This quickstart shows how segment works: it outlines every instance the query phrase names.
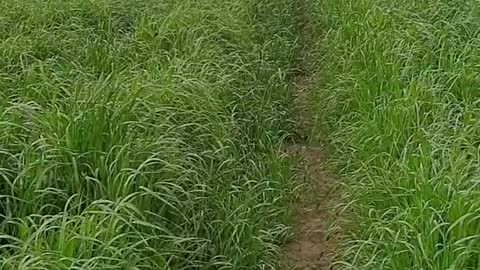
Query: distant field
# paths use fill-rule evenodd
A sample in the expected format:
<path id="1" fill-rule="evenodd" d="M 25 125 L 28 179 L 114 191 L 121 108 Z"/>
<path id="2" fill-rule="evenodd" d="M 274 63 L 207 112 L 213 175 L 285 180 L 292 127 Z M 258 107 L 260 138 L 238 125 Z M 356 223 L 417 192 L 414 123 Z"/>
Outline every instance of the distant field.
<path id="1" fill-rule="evenodd" d="M 345 200 L 353 204 L 354 234 L 345 245 L 345 269 L 480 269 L 480 14 L 480 3 L 474 0 L 460 1 L 446 0 L 426 1 L 404 0 L 364 0 L 358 1 L 332 0 L 314 1 L 310 3 L 316 29 L 322 36 L 319 48 L 320 83 L 312 98 L 312 107 L 318 117 L 316 134 L 328 134 L 336 150 L 335 163 L 345 179 L 345 188 L 350 195 Z"/>
<path id="2" fill-rule="evenodd" d="M 71 0 L 0 1 L 0 268 L 5 269 L 276 269 L 278 244 L 286 237 L 292 188 L 290 162 L 281 153 L 282 141 L 293 131 L 289 107 L 291 96 L 288 88 L 295 46 L 293 1 L 285 0 L 128 1 L 108 0 L 91 1 Z"/>

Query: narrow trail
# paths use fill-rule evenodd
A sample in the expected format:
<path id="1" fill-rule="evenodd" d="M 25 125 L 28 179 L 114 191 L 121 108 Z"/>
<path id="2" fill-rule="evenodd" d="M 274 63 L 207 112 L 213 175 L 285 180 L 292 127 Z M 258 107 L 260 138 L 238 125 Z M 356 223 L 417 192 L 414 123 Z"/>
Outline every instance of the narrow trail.
<path id="1" fill-rule="evenodd" d="M 298 180 L 302 185 L 299 196 L 294 204 L 295 222 L 292 239 L 284 248 L 290 269 L 307 270 L 314 270 L 332 269 L 332 265 L 338 245 L 339 237 L 339 229 L 337 223 L 338 215 L 336 208 L 338 195 L 336 191 L 337 183 L 337 179 L 333 173 L 329 171 L 326 165 L 327 157 L 323 148 L 316 144 L 306 142 L 299 144 L 292 144 L 287 147 L 287 154 L 300 160 L 301 167 Z M 308 84 L 300 83 L 294 84 L 296 99 L 299 108 L 304 107 L 305 91 L 308 91 Z M 299 111 L 299 124 L 307 122 L 305 118 L 306 111 Z"/>
<path id="2" fill-rule="evenodd" d="M 338 211 L 339 195 L 337 191 L 338 184 L 337 177 L 327 168 L 327 153 L 321 145 L 311 142 L 308 138 L 311 133 L 313 118 L 308 108 L 308 94 L 317 82 L 316 77 L 308 72 L 310 64 L 305 62 L 312 57 L 308 49 L 309 45 L 305 44 L 309 41 L 311 31 L 308 19 L 308 8 L 305 4 L 303 0 L 298 10 L 299 16 L 302 20 L 300 27 L 300 40 L 304 40 L 304 49 L 299 52 L 298 60 L 300 68 L 307 71 L 297 76 L 292 86 L 295 101 L 297 129 L 300 135 L 305 138 L 302 143 L 292 143 L 288 145 L 286 151 L 288 155 L 299 160 L 301 167 L 298 177 L 301 187 L 298 197 L 293 206 L 295 218 L 292 238 L 284 247 L 284 252 L 289 269 L 306 270 L 318 270 L 333 269 L 333 263 L 338 249 L 340 237 L 340 215 Z"/>

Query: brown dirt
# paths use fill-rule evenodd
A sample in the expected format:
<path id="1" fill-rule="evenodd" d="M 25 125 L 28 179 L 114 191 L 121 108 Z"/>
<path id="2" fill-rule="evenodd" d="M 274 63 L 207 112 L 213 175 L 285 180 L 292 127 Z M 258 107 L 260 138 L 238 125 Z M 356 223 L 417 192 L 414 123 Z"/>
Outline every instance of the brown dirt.
<path id="1" fill-rule="evenodd" d="M 286 147 L 286 154 L 300 161 L 298 180 L 301 187 L 298 192 L 298 196 L 293 206 L 295 218 L 295 222 L 292 235 L 289 242 L 285 244 L 283 249 L 288 270 L 325 270 L 332 269 L 344 235 L 340 227 L 345 228 L 347 223 L 345 217 L 344 209 L 338 207 L 340 203 L 339 181 L 335 174 L 328 168 L 327 163 L 328 158 L 327 151 L 317 143 L 312 143 L 309 139 L 313 132 L 315 117 L 309 109 L 309 92 L 313 90 L 315 86 L 321 85 L 319 78 L 319 68 L 314 66 L 318 64 L 314 59 L 318 57 L 314 40 L 318 34 L 309 17 L 310 9 L 307 1 L 298 0 L 297 13 L 299 20 L 299 42 L 304 45 L 297 53 L 297 66 L 301 71 L 294 81 L 292 88 L 295 104 L 294 104 L 297 128 L 298 133 L 302 139 L 303 143 L 292 143 Z M 308 71 L 315 71 L 310 75 Z"/>
<path id="2" fill-rule="evenodd" d="M 327 157 L 324 150 L 319 145 L 307 143 L 291 144 L 286 147 L 287 154 L 294 158 L 299 158 L 301 167 L 298 180 L 302 186 L 297 199 L 294 204 L 295 223 L 291 240 L 285 245 L 284 250 L 289 269 L 308 270 L 318 270 L 333 269 L 333 264 L 339 240 L 338 212 L 336 208 L 338 204 L 337 179 L 328 169 L 326 165 Z M 308 132 L 311 126 L 311 117 L 306 108 L 307 92 L 311 84 L 309 78 L 302 76 L 297 79 L 293 87 L 293 91 L 295 95 L 296 108 L 298 109 L 297 116 L 298 129 L 302 133 Z"/>

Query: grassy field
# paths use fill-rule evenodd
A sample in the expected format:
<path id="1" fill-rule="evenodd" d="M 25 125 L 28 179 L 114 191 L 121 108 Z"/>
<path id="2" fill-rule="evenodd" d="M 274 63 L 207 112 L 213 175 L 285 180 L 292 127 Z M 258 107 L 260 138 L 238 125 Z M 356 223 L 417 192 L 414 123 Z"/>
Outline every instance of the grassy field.
<path id="1" fill-rule="evenodd" d="M 291 163 L 281 152 L 282 143 L 293 130 L 289 106 L 291 99 L 289 84 L 295 46 L 293 0 L 249 0 L 163 1 L 145 0 L 133 1 L 27 0 L 29 1 L 0 1 L 0 269 L 6 269 L 276 269 L 278 246 L 288 234 L 292 185 Z"/>
<path id="2" fill-rule="evenodd" d="M 345 199 L 353 205 L 354 230 L 349 242 L 345 244 L 344 268 L 352 269 L 480 269 L 480 4 L 474 0 L 460 1 L 444 0 L 426 1 L 404 0 L 362 0 L 358 1 L 336 0 L 312 1 L 311 6 L 313 22 L 321 36 L 318 48 L 322 58 L 318 64 L 320 82 L 312 98 L 312 108 L 318 117 L 315 134 L 320 138 L 327 133 L 336 150 L 334 160 L 346 183 L 345 187 L 349 196 Z"/>
<path id="3" fill-rule="evenodd" d="M 319 78 L 308 98 L 314 120 L 311 140 L 327 142 L 334 148 L 332 162 L 344 180 L 345 200 L 352 223 L 338 265 L 348 269 L 480 270 L 480 6 L 477 0 L 443 0 L 427 1 L 405 0 L 203 0 L 132 0 L 29 0 L 0 2 L 0 270 L 69 269 L 279 269 L 279 247 L 289 235 L 295 172 L 293 162 L 282 153 L 284 143 L 297 133 L 290 85 L 298 64 Z"/>

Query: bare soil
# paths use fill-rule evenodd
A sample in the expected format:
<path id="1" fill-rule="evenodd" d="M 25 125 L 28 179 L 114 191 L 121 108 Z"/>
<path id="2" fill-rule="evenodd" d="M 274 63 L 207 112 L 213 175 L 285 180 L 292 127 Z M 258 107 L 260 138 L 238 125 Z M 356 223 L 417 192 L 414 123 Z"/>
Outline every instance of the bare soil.
<path id="1" fill-rule="evenodd" d="M 298 179 L 302 186 L 297 199 L 294 204 L 295 220 L 292 238 L 284 247 L 284 251 L 289 269 L 306 270 L 316 270 L 333 269 L 332 265 L 338 248 L 340 230 L 338 225 L 339 215 L 336 206 L 338 205 L 337 178 L 326 166 L 327 157 L 323 148 L 315 144 L 306 142 L 299 144 L 291 144 L 286 147 L 287 154 L 300 160 L 301 166 Z M 307 132 L 310 128 L 312 118 L 309 114 L 306 106 L 307 92 L 311 84 L 309 78 L 302 76 L 297 79 L 293 87 L 296 102 L 298 130 L 302 133 Z"/>

